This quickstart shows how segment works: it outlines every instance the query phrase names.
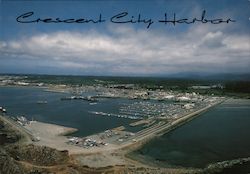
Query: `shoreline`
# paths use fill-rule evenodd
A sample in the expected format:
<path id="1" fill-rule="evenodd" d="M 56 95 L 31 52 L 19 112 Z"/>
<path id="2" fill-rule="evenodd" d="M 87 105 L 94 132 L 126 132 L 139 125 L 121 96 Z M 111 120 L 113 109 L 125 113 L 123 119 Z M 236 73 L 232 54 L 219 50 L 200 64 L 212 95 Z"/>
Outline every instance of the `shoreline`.
<path id="1" fill-rule="evenodd" d="M 19 132 L 22 136 L 21 141 L 17 142 L 21 144 L 23 143 L 24 144 L 28 144 L 32 142 L 32 137 L 33 137 L 31 133 L 29 133 L 26 131 L 24 129 L 21 125 L 18 125 L 18 123 L 16 123 L 12 120 L 7 117 L 2 115 L 1 113 L 0 116 L 0 120 L 4 122 L 6 125 L 7 123 L 9 127 L 15 131 Z"/>
<path id="2" fill-rule="evenodd" d="M 198 110 L 191 113 L 187 114 L 172 122 L 170 125 L 168 124 L 165 126 L 161 127 L 153 132 L 152 132 L 145 137 L 141 137 L 143 138 L 137 142 L 132 144 L 128 144 L 121 148 L 121 149 L 126 151 L 126 153 L 129 153 L 136 150 L 140 148 L 145 144 L 155 138 L 163 135 L 164 134 L 168 133 L 182 125 L 187 123 L 191 121 L 199 116 L 203 113 L 204 113 L 222 103 L 226 101 L 228 99 L 224 99 L 224 100 L 217 102 L 214 104 Z"/>
<path id="3" fill-rule="evenodd" d="M 162 126 L 155 127 L 158 129 L 153 129 L 154 125 L 151 126 L 147 128 L 143 129 L 141 134 L 135 142 L 133 142 L 134 136 L 133 139 L 130 139 L 130 142 L 126 141 L 122 144 L 119 144 L 120 147 L 114 147 L 114 146 L 110 149 L 116 150 L 120 150 L 131 151 L 135 150 L 139 148 L 152 139 L 157 136 L 161 136 L 163 134 L 167 133 L 184 124 L 199 116 L 202 113 L 219 104 L 224 101 L 226 100 L 224 99 L 225 100 L 214 103 L 213 104 L 192 112 L 179 117 L 178 119 L 173 121 L 169 124 L 168 123 Z M 56 91 L 51 91 L 51 88 L 45 87 L 40 87 L 44 89 L 44 91 L 50 92 L 54 92 Z M 60 135 L 67 135 L 76 131 L 71 131 L 68 133 L 63 133 Z M 55 124 L 50 124 L 51 127 L 56 126 L 60 126 Z M 102 150 L 103 149 L 99 149 L 95 151 L 98 152 L 102 152 Z M 60 88 L 55 88 L 53 89 L 58 91 L 57 92 L 63 92 L 57 90 Z M 94 150 L 89 150 L 91 154 L 92 152 L 93 154 Z M 94 135 L 89 135 L 86 137 L 92 136 Z M 148 129 L 152 129 L 150 130 L 148 132 Z M 147 132 L 145 133 L 145 135 L 143 131 Z M 31 138 L 32 140 L 32 136 L 31 134 Z M 85 154 L 85 150 L 83 150 L 84 152 Z M 41 132 L 41 131 L 42 130 L 38 131 Z M 103 151 L 107 151 L 105 150 L 103 150 Z M 33 87 L 36 88 L 38 87 Z"/>
<path id="4" fill-rule="evenodd" d="M 53 135 L 60 136 L 65 136 L 69 135 L 78 131 L 76 128 L 68 127 L 56 124 L 49 123 L 37 121 L 30 121 L 30 124 L 23 127 L 27 127 L 26 128 L 31 126 L 32 125 L 36 126 L 41 125 L 43 126 L 41 127 L 47 127 L 51 129 L 53 129 Z M 56 128 L 57 129 L 56 131 L 58 132 L 55 132 L 55 130 Z"/>
<path id="5" fill-rule="evenodd" d="M 153 139 L 170 132 L 178 127 L 191 121 L 201 115 L 201 114 L 226 101 L 232 101 L 227 98 L 224 101 L 220 101 L 191 113 L 185 115 L 178 119 L 173 121 L 171 125 L 164 125 L 158 129 L 145 136 L 141 137 L 136 143 L 130 142 L 125 143 L 120 146 L 115 145 L 108 148 L 106 147 L 102 148 L 102 147 L 86 149 L 72 145 L 66 144 L 67 139 L 66 135 L 78 131 L 74 128 L 71 128 L 49 123 L 45 123 L 37 121 L 32 121 L 30 125 L 28 125 L 29 129 L 27 130 L 34 131 L 30 128 L 35 128 L 34 130 L 41 129 L 37 133 L 43 132 L 43 135 L 48 139 L 43 139 L 39 142 L 33 142 L 31 141 L 27 142 L 22 141 L 20 144 L 24 143 L 25 144 L 29 143 L 34 145 L 51 147 L 61 151 L 67 150 L 72 159 L 75 164 L 85 166 L 90 169 L 97 170 L 101 170 L 102 168 L 113 167 L 115 168 L 121 166 L 125 167 L 133 165 L 136 168 L 140 168 L 140 167 L 170 171 L 178 173 L 182 173 L 184 171 L 188 173 L 196 172 L 198 173 L 203 171 L 210 170 L 209 166 L 214 169 L 219 168 L 221 170 L 228 167 L 226 165 L 233 163 L 232 166 L 236 166 L 240 165 L 242 160 L 244 161 L 244 158 L 240 158 L 231 160 L 212 163 L 208 164 L 208 166 L 204 168 L 184 167 L 180 166 L 176 166 L 170 165 L 164 166 L 157 162 L 153 162 L 150 158 L 143 158 L 143 156 L 134 155 L 132 151 L 134 151 Z M 6 122 L 10 121 L 6 117 L 1 115 L 0 119 Z M 20 131 L 18 127 L 14 127 L 17 125 L 12 125 L 16 130 Z M 250 157 L 247 157 L 248 162 Z M 221 163 L 224 166 L 220 166 Z"/>
<path id="6" fill-rule="evenodd" d="M 243 162 L 250 162 L 250 156 L 238 155 L 240 156 L 235 156 L 235 158 L 229 159 L 224 159 L 220 161 L 210 161 L 212 162 L 206 164 L 206 166 L 202 167 L 196 167 L 192 166 L 188 167 L 183 167 L 184 168 L 196 169 L 200 170 L 199 169 L 206 171 L 212 170 L 217 168 L 218 169 L 222 170 L 224 169 L 242 165 Z M 167 163 L 167 161 L 156 161 L 158 160 L 150 156 L 143 154 L 134 152 L 137 150 L 133 151 L 132 151 L 126 154 L 126 157 L 144 164 L 146 164 L 153 167 L 160 167 L 167 168 L 165 167 L 176 168 L 182 167 L 183 166 L 177 166 L 170 164 Z M 250 99 L 240 99 L 228 98 L 228 99 L 220 103 L 221 105 L 221 107 L 225 107 L 224 105 L 239 103 L 243 104 L 247 103 L 249 104 Z M 182 124 L 179 124 L 174 128 L 163 134 L 166 134 L 174 129 L 180 127 L 178 126 L 182 126 Z M 194 119 L 199 116 L 197 116 L 189 120 L 188 119 L 184 124 Z M 202 114 L 203 112 L 199 113 Z M 207 109 L 210 110 L 210 109 L 211 108 Z"/>
<path id="7" fill-rule="evenodd" d="M 117 145 L 121 147 L 117 147 L 113 150 L 124 150 L 127 152 L 133 151 L 139 148 L 152 139 L 167 133 L 177 128 L 178 127 L 191 121 L 203 113 L 225 101 L 226 100 L 224 100 L 215 103 L 206 107 L 187 114 L 170 123 L 162 125 L 163 126 L 157 126 L 157 130 L 153 126 L 142 130 L 141 136 L 137 137 L 136 142 L 125 141 L 123 144 Z M 23 132 L 28 135 L 32 140 L 32 136 L 36 136 L 37 135 L 42 134 L 47 131 L 50 130 L 48 136 L 50 133 L 54 137 L 64 137 L 77 131 L 77 129 L 63 126 L 55 124 L 48 123 L 36 121 L 31 121 L 29 125 L 23 126 L 19 125 L 12 120 L 7 117 L 1 115 L 2 119 L 5 121 L 9 122 L 20 131 Z M 145 136 L 143 131 L 148 131 Z M 94 135 L 89 135 L 86 137 L 89 137 L 97 134 L 92 134 Z M 103 150 L 98 150 L 95 152 L 99 152 Z M 53 137 L 50 137 L 52 141 L 53 141 Z M 153 129 L 149 131 L 148 130 L 148 129 Z M 132 137 L 133 139 L 136 137 Z M 43 136 L 46 137 L 46 135 Z M 19 130 L 22 129 L 24 130 Z"/>
<path id="8" fill-rule="evenodd" d="M 85 148 L 74 145 L 68 144 L 68 139 L 66 136 L 78 130 L 73 128 L 66 127 L 54 124 L 40 122 L 38 121 L 31 121 L 31 123 L 23 127 L 26 130 L 32 133 L 28 136 L 30 136 L 30 140 L 25 143 L 41 146 L 45 146 L 59 150 L 63 151 L 67 150 L 71 156 L 75 159 L 77 163 L 91 167 L 98 168 L 108 166 L 112 166 L 134 164 L 138 166 L 148 166 L 141 161 L 137 161 L 132 158 L 129 158 L 128 154 L 142 147 L 146 143 L 157 137 L 169 132 L 199 116 L 201 113 L 205 112 L 210 109 L 224 101 L 225 100 L 215 103 L 206 107 L 187 114 L 169 124 L 157 125 L 147 128 L 138 135 L 136 142 L 130 139 L 121 144 L 109 144 L 106 146 L 89 148 Z M 178 170 L 180 168 L 173 167 L 172 169 Z M 96 134 L 85 137 L 86 138 L 96 135 Z M 40 141 L 30 141 L 35 139 Z M 94 162 L 97 158 L 99 162 Z M 29 134 L 25 130 L 24 133 Z M 16 124 L 13 126 L 17 126 Z"/>

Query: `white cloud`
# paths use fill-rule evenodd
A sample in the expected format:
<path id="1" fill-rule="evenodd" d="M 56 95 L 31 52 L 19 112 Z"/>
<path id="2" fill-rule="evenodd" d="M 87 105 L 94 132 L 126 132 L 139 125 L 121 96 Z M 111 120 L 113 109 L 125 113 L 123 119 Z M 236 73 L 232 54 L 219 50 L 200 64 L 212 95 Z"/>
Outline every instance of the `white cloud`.
<path id="1" fill-rule="evenodd" d="M 104 34 L 93 30 L 85 32 L 58 31 L 53 33 L 39 34 L 32 36 L 14 40 L 0 42 L 0 47 L 1 59 L 7 61 L 6 57 L 9 59 L 16 59 L 21 62 L 23 60 L 38 60 L 46 70 L 46 65 L 61 69 L 65 68 L 77 70 L 80 72 L 88 72 L 95 75 L 95 71 L 105 74 L 137 74 L 141 75 L 145 74 L 164 74 L 190 71 L 213 72 L 228 72 L 232 71 L 247 72 L 250 64 L 250 40 L 248 35 L 231 35 L 216 29 L 211 30 L 210 28 L 202 26 L 195 26 L 195 28 L 190 28 L 187 32 L 179 33 L 175 35 L 151 30 L 136 30 L 124 27 L 110 28 L 108 34 Z"/>

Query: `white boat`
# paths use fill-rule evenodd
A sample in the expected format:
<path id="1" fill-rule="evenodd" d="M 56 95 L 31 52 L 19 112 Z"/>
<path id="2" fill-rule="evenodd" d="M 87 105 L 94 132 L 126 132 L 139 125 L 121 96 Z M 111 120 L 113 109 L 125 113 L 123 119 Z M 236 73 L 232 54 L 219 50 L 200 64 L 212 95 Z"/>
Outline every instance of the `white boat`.
<path id="1" fill-rule="evenodd" d="M 49 102 L 45 101 L 37 101 L 37 104 L 47 104 Z"/>

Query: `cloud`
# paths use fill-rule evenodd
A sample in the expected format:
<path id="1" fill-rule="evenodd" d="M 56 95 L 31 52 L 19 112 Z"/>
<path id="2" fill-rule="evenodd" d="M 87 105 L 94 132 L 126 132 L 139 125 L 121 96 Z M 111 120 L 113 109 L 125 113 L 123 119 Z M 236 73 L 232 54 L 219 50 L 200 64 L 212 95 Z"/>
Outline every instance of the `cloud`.
<path id="1" fill-rule="evenodd" d="M 111 28 L 105 33 L 92 30 L 82 32 L 70 31 L 60 31 L 49 33 L 36 34 L 32 36 L 19 38 L 15 40 L 4 41 L 0 41 L 0 51 L 1 55 L 0 59 L 2 66 L 10 66 L 9 61 L 18 63 L 13 65 L 12 68 L 18 65 L 25 66 L 22 62 L 30 61 L 29 66 L 36 66 L 43 69 L 46 74 L 46 68 L 51 67 L 57 69 L 59 73 L 69 72 L 73 72 L 77 74 L 106 75 L 148 75 L 167 74 L 183 72 L 249 72 L 248 68 L 250 64 L 250 41 L 248 36 L 243 34 L 239 35 L 235 34 L 225 33 L 217 28 L 212 29 L 204 25 L 190 28 L 185 32 L 181 32 L 174 34 L 169 34 L 166 32 L 158 32 L 154 30 L 142 30 L 124 27 Z"/>

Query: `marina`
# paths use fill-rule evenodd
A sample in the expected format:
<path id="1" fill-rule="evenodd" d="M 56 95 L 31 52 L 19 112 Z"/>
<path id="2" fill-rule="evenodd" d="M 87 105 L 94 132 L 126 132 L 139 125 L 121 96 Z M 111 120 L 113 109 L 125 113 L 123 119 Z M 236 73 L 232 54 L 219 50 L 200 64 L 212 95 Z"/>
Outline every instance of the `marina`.
<path id="1" fill-rule="evenodd" d="M 250 77 L 249 0 L 212 0 L 208 1 L 196 0 L 187 1 L 169 0 L 147 1 L 139 0 L 105 1 L 75 0 L 53 1 L 1 0 L 0 24 L 0 146 L 0 174 L 250 174 Z"/>
<path id="2" fill-rule="evenodd" d="M 101 101 L 96 104 L 92 105 L 87 102 L 83 100 L 75 100 L 64 102 L 60 100 L 63 96 L 64 97 L 70 96 L 66 93 L 58 93 L 48 92 L 41 89 L 29 87 L 22 88 L 5 87 L 1 87 L 0 99 L 0 103 L 3 104 L 4 108 L 8 109 L 8 115 L 13 116 L 25 116 L 29 120 L 33 119 L 39 121 L 48 123 L 61 125 L 69 127 L 74 127 L 79 130 L 73 134 L 76 136 L 85 136 L 93 134 L 104 131 L 108 129 L 113 128 L 124 125 L 130 126 L 129 125 L 133 120 L 123 118 L 115 117 L 109 117 L 107 116 L 103 117 L 99 115 L 89 113 L 89 111 L 94 110 L 92 107 L 95 107 L 96 112 L 101 112 L 118 114 L 120 104 L 124 102 L 129 102 L 122 100 L 119 102 L 113 100 L 109 100 Z M 47 104 L 37 104 L 37 101 L 47 101 Z"/>
<path id="3" fill-rule="evenodd" d="M 119 157 L 116 157 L 117 162 L 113 161 L 112 163 L 124 164 L 124 155 L 127 154 L 130 159 L 142 162 L 141 163 L 149 161 L 149 165 L 155 165 L 163 167 L 170 166 L 174 168 L 185 167 L 205 167 L 221 160 L 215 160 L 208 157 L 206 162 L 196 164 L 193 160 L 191 166 L 186 163 L 181 163 L 185 156 L 181 156 L 179 161 L 178 154 L 183 152 L 174 153 L 165 151 L 161 152 L 161 145 L 168 143 L 168 136 L 202 118 L 207 114 L 214 111 L 221 106 L 224 108 L 234 108 L 233 104 L 228 104 L 232 99 L 210 95 L 203 95 L 193 92 L 176 92 L 169 90 L 157 90 L 153 91 L 142 89 L 136 89 L 132 88 L 124 89 L 118 89 L 110 86 L 106 87 L 94 86 L 69 87 L 65 85 L 58 85 L 48 88 L 41 88 L 24 86 L 20 87 L 1 87 L 0 99 L 1 109 L 9 112 L 2 112 L 1 119 L 14 127 L 24 135 L 26 141 L 34 145 L 44 146 L 64 151 L 67 150 L 70 155 L 87 154 L 93 154 L 91 158 L 84 159 L 85 162 L 93 166 L 97 166 L 88 160 L 98 154 L 102 155 L 97 157 L 100 159 L 104 156 L 110 160 L 114 158 L 113 153 L 120 152 Z M 233 158 L 228 157 L 220 159 L 225 160 L 233 160 L 237 162 L 244 160 L 244 156 L 236 156 L 240 159 Z M 160 156 L 149 151 L 156 147 L 159 152 Z M 98 166 L 108 165 L 107 161 L 102 161 Z M 165 140 L 162 142 L 157 142 L 159 138 Z M 193 146 L 201 144 L 199 141 L 195 145 L 186 145 Z M 247 108 L 247 104 L 239 107 Z M 168 144 L 167 147 L 171 149 L 172 146 Z M 161 154 L 168 154 L 167 158 Z M 220 164 L 227 165 L 227 161 Z M 184 131 L 182 134 L 188 133 L 188 131 Z M 195 128 L 199 133 L 199 128 Z M 185 150 L 185 146 L 180 149 Z M 152 147 L 148 147 L 155 143 Z"/>
<path id="4" fill-rule="evenodd" d="M 46 100 L 41 100 L 36 97 L 29 101 L 37 101 L 41 104 L 47 104 L 41 108 L 37 104 L 35 109 L 44 109 L 54 103 L 54 106 L 60 106 L 58 109 L 61 109 L 63 105 L 68 107 L 70 104 L 78 109 L 85 105 L 84 112 L 76 116 L 74 119 L 90 117 L 96 116 L 95 121 L 91 123 L 91 126 L 98 125 L 102 127 L 98 127 L 99 131 L 97 132 L 90 132 L 87 134 L 82 134 L 82 126 L 86 126 L 85 120 L 79 124 L 79 128 L 73 124 L 65 124 L 69 120 L 63 120 L 61 116 L 58 120 L 66 122 L 61 122 L 63 126 L 73 127 L 77 129 L 73 134 L 68 136 L 67 141 L 68 145 L 73 145 L 85 148 L 97 148 L 105 146 L 110 146 L 114 148 L 122 148 L 128 146 L 130 146 L 139 141 L 144 141 L 144 139 L 150 139 L 154 137 L 154 135 L 171 130 L 174 127 L 185 122 L 195 116 L 221 102 L 224 101 L 224 98 L 201 96 L 196 94 L 191 94 L 185 93 L 184 96 L 179 94 L 176 98 L 182 98 L 177 100 L 145 100 L 141 99 L 131 100 L 129 99 L 112 97 L 103 99 L 104 98 L 99 97 L 100 101 L 92 105 L 80 101 L 83 100 L 92 101 L 95 97 L 89 95 L 85 97 L 81 95 L 75 96 L 70 96 L 66 93 L 62 94 L 48 93 L 40 89 L 27 88 L 23 88 L 19 90 L 30 92 L 33 91 L 33 97 L 41 93 L 45 93 L 48 95 Z M 24 127 L 24 132 L 27 128 L 29 135 L 32 129 L 36 132 L 35 128 L 30 129 L 31 124 L 34 122 L 33 119 L 40 121 L 42 121 L 42 119 L 33 114 L 27 114 L 32 110 L 25 110 L 27 117 L 23 116 L 11 117 L 15 122 Z M 103 127 L 104 126 L 97 121 L 103 119 L 103 118 L 118 119 L 123 122 L 116 126 Z M 32 140 L 40 141 L 40 137 L 32 133 Z M 69 115 L 74 115 L 76 109 L 71 108 L 68 112 Z M 132 127 L 138 127 L 136 132 L 132 131 Z M 103 109 L 100 111 L 93 111 L 92 106 L 96 109 Z M 61 102 L 62 98 L 64 100 L 70 100 L 70 102 Z M 54 123 L 48 120 L 47 120 L 44 122 Z M 159 95 L 164 95 L 161 91 Z M 127 123 L 123 124 L 125 119 Z M 53 111 L 57 108 L 53 107 Z M 61 112 L 61 114 L 65 114 L 65 112 Z M 84 94 L 84 91 L 79 93 Z M 6 88 L 4 89 L 8 90 L 10 89 Z M 18 90 L 17 88 L 13 90 Z"/>
<path id="5" fill-rule="evenodd" d="M 211 163 L 238 158 L 244 158 L 250 156 L 249 150 L 250 142 L 248 138 L 250 132 L 249 125 L 250 119 L 249 115 L 250 109 L 250 104 L 248 100 L 234 99 L 230 99 L 220 105 L 196 118 L 193 121 L 178 128 L 169 133 L 155 139 L 150 142 L 137 151 L 132 156 L 137 159 L 152 161 L 156 161 L 157 165 L 164 166 L 172 165 L 175 166 L 196 167 L 200 167 L 202 168 Z"/>

